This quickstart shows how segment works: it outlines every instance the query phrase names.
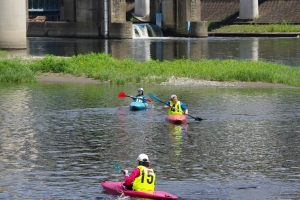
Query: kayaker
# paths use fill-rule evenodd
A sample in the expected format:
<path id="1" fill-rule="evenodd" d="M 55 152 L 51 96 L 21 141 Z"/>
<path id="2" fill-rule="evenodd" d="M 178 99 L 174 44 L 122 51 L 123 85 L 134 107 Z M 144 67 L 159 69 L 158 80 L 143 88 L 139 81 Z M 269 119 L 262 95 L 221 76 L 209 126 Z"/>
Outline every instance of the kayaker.
<path id="1" fill-rule="evenodd" d="M 145 154 L 141 154 L 137 157 L 138 165 L 138 166 L 133 170 L 129 176 L 128 171 L 129 170 L 122 170 L 125 176 L 124 177 L 124 185 L 127 189 L 136 191 L 140 191 L 153 192 L 155 187 L 156 176 L 153 169 L 150 166 L 150 162 L 147 155 Z"/>
<path id="2" fill-rule="evenodd" d="M 164 105 L 164 109 L 168 109 L 168 115 L 177 114 L 188 114 L 188 110 L 184 103 L 180 102 L 175 94 L 171 95 L 171 101 L 168 102 Z"/>
<path id="3" fill-rule="evenodd" d="M 131 95 L 130 96 L 133 100 L 133 101 L 137 102 L 141 102 L 146 103 L 147 102 L 146 99 L 146 95 L 145 97 L 143 88 L 138 88 L 137 91 L 138 93 L 135 97 Z"/>

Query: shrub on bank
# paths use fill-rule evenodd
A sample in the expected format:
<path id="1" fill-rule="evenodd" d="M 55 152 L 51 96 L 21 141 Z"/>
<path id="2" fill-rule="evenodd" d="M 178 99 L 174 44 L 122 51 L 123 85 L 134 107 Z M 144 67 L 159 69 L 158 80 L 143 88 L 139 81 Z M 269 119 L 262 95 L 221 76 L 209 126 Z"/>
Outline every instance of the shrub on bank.
<path id="1" fill-rule="evenodd" d="M 140 83 L 160 83 L 168 80 L 171 76 L 218 81 L 238 81 L 279 83 L 296 86 L 300 86 L 300 67 L 291 67 L 275 63 L 260 61 L 232 60 L 218 60 L 220 59 L 208 60 L 204 59 L 199 61 L 195 61 L 187 59 L 180 59 L 173 61 L 162 61 L 152 60 L 144 62 L 139 62 L 129 58 L 121 60 L 115 59 L 109 55 L 104 53 L 91 53 L 84 55 L 78 55 L 70 58 L 58 57 L 52 55 L 48 55 L 41 59 L 37 59 L 29 61 L 25 61 L 10 59 L 0 59 L 0 82 L 35 82 L 34 75 L 44 72 L 65 73 L 77 76 L 83 75 L 97 79 L 103 82 L 108 81 L 115 84 Z"/>
<path id="2" fill-rule="evenodd" d="M 30 69 L 28 67 L 24 62 L 19 59 L 0 59 L 0 82 L 6 82 L 10 83 L 17 82 L 17 83 L 24 82 L 36 82 L 36 80 L 34 76 L 34 72 Z"/>

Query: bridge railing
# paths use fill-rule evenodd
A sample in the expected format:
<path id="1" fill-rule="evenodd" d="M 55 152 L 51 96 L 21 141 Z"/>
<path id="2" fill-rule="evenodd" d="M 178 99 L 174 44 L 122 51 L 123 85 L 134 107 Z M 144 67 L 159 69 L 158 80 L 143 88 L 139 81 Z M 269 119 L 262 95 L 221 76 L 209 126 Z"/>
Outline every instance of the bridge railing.
<path id="1" fill-rule="evenodd" d="M 59 0 L 28 0 L 28 11 L 31 12 L 58 12 L 59 10 Z"/>

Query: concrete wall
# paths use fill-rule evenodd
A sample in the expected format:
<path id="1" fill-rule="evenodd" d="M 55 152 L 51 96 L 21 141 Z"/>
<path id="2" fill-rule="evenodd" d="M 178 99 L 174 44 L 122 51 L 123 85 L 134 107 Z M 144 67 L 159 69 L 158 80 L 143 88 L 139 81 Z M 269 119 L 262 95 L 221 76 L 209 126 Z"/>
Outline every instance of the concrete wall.
<path id="1" fill-rule="evenodd" d="M 61 37 L 82 38 L 101 38 L 100 27 L 97 23 L 74 22 L 51 22 L 47 21 L 45 22 L 29 22 L 28 26 L 27 37 Z"/>
<path id="2" fill-rule="evenodd" d="M 110 25 L 109 38 L 114 38 L 127 39 L 131 39 L 132 37 L 132 23 L 130 22 L 126 22 L 122 23 L 111 23 Z"/>
<path id="3" fill-rule="evenodd" d="M 23 49 L 27 48 L 26 31 L 27 13 L 27 6 L 26 8 L 27 2 L 24 0 L 0 0 L 0 48 L 5 49 Z"/>
<path id="4" fill-rule="evenodd" d="M 76 0 L 76 22 L 87 22 L 89 23 L 96 22 L 100 23 L 103 19 L 103 0 L 99 1 L 100 0 Z"/>
<path id="5" fill-rule="evenodd" d="M 62 3 L 60 10 L 60 19 L 61 21 L 76 22 L 76 1 L 74 0 L 63 0 Z"/>

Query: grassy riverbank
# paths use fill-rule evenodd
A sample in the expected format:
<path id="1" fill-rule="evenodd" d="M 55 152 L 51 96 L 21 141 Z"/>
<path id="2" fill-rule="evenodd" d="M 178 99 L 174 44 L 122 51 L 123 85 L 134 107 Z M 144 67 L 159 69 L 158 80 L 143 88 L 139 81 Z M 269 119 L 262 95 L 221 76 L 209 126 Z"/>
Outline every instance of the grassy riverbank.
<path id="1" fill-rule="evenodd" d="M 226 25 L 224 25 L 217 23 L 209 23 L 208 29 L 210 32 L 214 32 L 219 33 L 217 32 L 228 33 L 288 33 L 299 32 L 300 34 L 300 26 L 284 22 L 283 23 L 277 24 L 256 24 L 252 23 L 246 24 Z"/>
<path id="2" fill-rule="evenodd" d="M 108 55 L 103 53 L 99 54 L 91 53 L 90 54 L 74 56 L 70 58 L 58 57 L 52 55 L 48 55 L 43 58 L 30 60 L 13 59 L 4 57 L 0 61 L 0 82 L 36 82 L 35 76 L 43 72 L 65 73 L 79 76 L 84 74 L 89 77 L 116 84 L 139 83 L 160 83 L 168 80 L 171 76 L 218 81 L 235 81 L 258 82 L 278 83 L 295 86 L 300 86 L 300 67 L 291 67 L 279 64 L 275 64 L 270 62 L 238 60 L 207 60 L 195 61 L 183 59 L 176 60 L 171 62 L 166 60 L 162 62 L 153 60 L 145 62 L 138 62 L 132 59 L 117 60 Z"/>

